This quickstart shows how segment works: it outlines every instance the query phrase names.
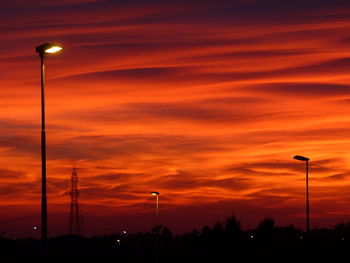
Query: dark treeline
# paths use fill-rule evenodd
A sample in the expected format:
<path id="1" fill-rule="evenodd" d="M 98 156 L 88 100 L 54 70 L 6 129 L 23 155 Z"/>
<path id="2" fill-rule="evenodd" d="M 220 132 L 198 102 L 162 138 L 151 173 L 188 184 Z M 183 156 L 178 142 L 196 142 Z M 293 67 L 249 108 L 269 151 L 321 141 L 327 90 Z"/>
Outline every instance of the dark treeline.
<path id="1" fill-rule="evenodd" d="M 350 223 L 340 223 L 331 229 L 325 228 L 313 230 L 308 234 L 293 226 L 277 227 L 272 219 L 266 218 L 260 223 L 256 229 L 243 231 L 239 222 L 234 216 L 221 222 L 217 222 L 212 226 L 204 226 L 200 231 L 195 229 L 191 232 L 174 236 L 168 228 L 161 227 L 157 238 L 156 228 L 146 233 L 101 235 L 90 238 L 78 236 L 67 235 L 50 238 L 49 243 L 49 263 L 63 262 L 67 263 L 74 262 L 116 262 L 127 263 L 156 262 L 156 245 L 157 239 L 159 246 L 159 263 L 174 262 L 295 262 L 350 262 Z M 40 262 L 41 245 L 40 240 L 30 239 L 23 239 L 13 240 L 2 238 L 0 240 L 1 262 Z"/>

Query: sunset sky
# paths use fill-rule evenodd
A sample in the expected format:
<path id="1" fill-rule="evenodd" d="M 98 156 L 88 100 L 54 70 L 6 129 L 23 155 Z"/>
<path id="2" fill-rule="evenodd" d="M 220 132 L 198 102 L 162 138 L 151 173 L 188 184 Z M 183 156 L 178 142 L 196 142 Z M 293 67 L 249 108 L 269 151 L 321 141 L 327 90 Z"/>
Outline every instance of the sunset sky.
<path id="1" fill-rule="evenodd" d="M 244 229 L 253 228 L 266 216 L 272 217 L 278 225 L 293 225 L 305 228 L 305 163 L 292 159 L 297 154 L 310 157 L 310 227 L 331 227 L 350 218 L 350 2 L 333 0 L 288 0 L 174 1 L 64 0 L 51 1 L 1 0 L 0 7 L 0 232 L 5 231 L 5 237 L 40 236 L 31 227 L 40 223 L 41 169 L 40 146 L 40 61 L 34 47 L 46 42 L 59 42 L 65 47 L 61 53 L 47 58 L 46 106 L 47 138 L 48 226 L 50 236 L 67 233 L 70 201 L 70 177 L 73 166 L 77 164 L 80 183 L 80 205 L 83 212 L 85 235 L 116 232 L 126 229 L 132 232 L 149 230 L 155 224 L 155 199 L 149 192 L 160 191 L 160 223 L 178 234 L 224 219 L 234 212 Z"/>

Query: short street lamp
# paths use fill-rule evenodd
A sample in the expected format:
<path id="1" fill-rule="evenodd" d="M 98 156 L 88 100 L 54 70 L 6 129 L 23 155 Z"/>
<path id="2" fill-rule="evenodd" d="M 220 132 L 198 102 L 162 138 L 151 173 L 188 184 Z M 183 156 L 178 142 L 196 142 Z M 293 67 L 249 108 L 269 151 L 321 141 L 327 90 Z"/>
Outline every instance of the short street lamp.
<path id="1" fill-rule="evenodd" d="M 159 192 L 151 192 L 151 195 L 156 196 L 156 223 L 157 233 L 159 230 Z"/>
<path id="2" fill-rule="evenodd" d="M 308 181 L 308 177 L 309 161 L 310 159 L 306 157 L 297 155 L 293 157 L 293 158 L 300 161 L 305 161 L 306 165 L 306 231 L 308 234 L 310 229 L 309 226 L 309 198 Z"/>
<path id="3" fill-rule="evenodd" d="M 45 100 L 44 91 L 45 73 L 45 69 L 44 60 L 48 54 L 55 53 L 63 49 L 58 45 L 50 43 L 46 43 L 36 47 L 36 51 L 39 55 L 41 63 L 41 127 L 42 125 L 41 134 L 41 148 L 42 170 L 42 186 L 41 207 L 42 205 L 41 211 L 41 215 L 42 223 L 41 228 L 43 248 L 43 261 L 44 263 L 48 261 L 48 255 L 47 232 L 47 208 L 46 185 L 46 141 L 45 118 Z"/>
<path id="4" fill-rule="evenodd" d="M 159 230 L 159 192 L 151 192 L 151 195 L 156 196 L 156 263 L 160 262 L 159 261 Z"/>

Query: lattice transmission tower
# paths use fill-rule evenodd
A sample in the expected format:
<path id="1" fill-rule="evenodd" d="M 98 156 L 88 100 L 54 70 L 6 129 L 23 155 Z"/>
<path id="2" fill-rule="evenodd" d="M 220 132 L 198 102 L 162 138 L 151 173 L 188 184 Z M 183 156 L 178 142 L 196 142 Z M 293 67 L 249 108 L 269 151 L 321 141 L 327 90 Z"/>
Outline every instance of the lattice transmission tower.
<path id="1" fill-rule="evenodd" d="M 72 173 L 71 180 L 71 189 L 70 193 L 71 199 L 70 211 L 69 228 L 68 230 L 69 234 L 79 235 L 83 234 L 81 232 L 81 218 L 79 214 L 79 205 L 78 201 L 79 195 L 79 190 L 78 181 L 77 168 L 74 166 Z"/>

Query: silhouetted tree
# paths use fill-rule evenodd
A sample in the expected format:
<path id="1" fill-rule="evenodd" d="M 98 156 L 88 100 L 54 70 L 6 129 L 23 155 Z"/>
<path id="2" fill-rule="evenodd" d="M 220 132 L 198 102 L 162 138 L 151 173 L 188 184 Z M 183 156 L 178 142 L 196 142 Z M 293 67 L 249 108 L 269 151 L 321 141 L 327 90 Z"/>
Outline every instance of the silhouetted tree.
<path id="1" fill-rule="evenodd" d="M 275 239 L 278 240 L 282 241 L 291 240 L 289 241 L 294 240 L 301 239 L 302 236 L 303 238 L 303 232 L 300 230 L 296 229 L 293 225 L 289 225 L 289 226 L 275 228 Z"/>
<path id="2" fill-rule="evenodd" d="M 224 225 L 225 231 L 225 239 L 229 242 L 236 242 L 241 241 L 243 237 L 241 228 L 240 223 L 234 215 L 232 217 L 228 217 L 225 221 Z"/>
<path id="3" fill-rule="evenodd" d="M 222 238 L 224 235 L 224 227 L 222 223 L 218 221 L 213 225 L 212 232 L 212 236 L 215 238 Z"/>
<path id="4" fill-rule="evenodd" d="M 192 262 L 209 263 L 215 262 L 254 263 L 281 263 L 290 263 L 299 262 L 303 259 L 309 262 L 350 262 L 349 250 L 350 244 L 350 222 L 336 224 L 335 229 L 322 228 L 311 231 L 308 238 L 303 238 L 305 233 L 292 225 L 281 227 L 277 227 L 271 218 L 266 218 L 259 223 L 256 230 L 242 231 L 240 223 L 233 215 L 222 222 L 216 222 L 211 229 L 208 225 L 203 227 L 200 233 L 196 230 L 175 237 L 168 228 L 163 227 L 159 237 L 162 241 L 160 263 L 188 263 Z M 50 238 L 49 243 L 50 263 L 62 262 L 69 263 L 85 262 L 122 263 L 154 263 L 155 255 L 155 234 L 151 232 L 139 232 L 134 234 L 122 235 L 118 234 L 102 235 L 90 238 L 69 235 Z M 1 262 L 40 262 L 41 240 L 27 239 L 12 240 L 0 237 L 0 251 Z"/>
<path id="5" fill-rule="evenodd" d="M 262 221 L 260 222 L 257 228 L 256 233 L 256 237 L 259 239 L 266 240 L 270 240 L 272 239 L 274 234 L 275 226 L 274 220 L 269 217 L 267 217 Z"/>
<path id="6" fill-rule="evenodd" d="M 202 228 L 201 233 L 201 237 L 205 239 L 206 238 L 210 238 L 211 236 L 211 230 L 209 226 L 207 225 L 206 225 Z"/>
<path id="7" fill-rule="evenodd" d="M 343 222 L 339 223 L 335 226 L 334 231 L 338 239 L 343 240 L 341 241 L 350 240 L 350 221 L 345 223 Z"/>

